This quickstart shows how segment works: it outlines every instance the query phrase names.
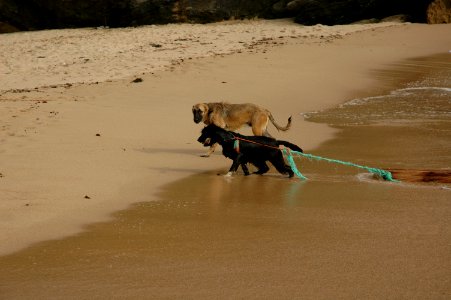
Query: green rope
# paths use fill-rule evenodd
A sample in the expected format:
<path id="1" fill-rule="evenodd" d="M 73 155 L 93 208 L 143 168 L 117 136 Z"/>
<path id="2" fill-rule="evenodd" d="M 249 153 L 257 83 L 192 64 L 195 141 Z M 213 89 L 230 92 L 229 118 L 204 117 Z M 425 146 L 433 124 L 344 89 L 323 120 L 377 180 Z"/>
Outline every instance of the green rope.
<path id="1" fill-rule="evenodd" d="M 306 180 L 307 179 L 297 168 L 292 155 L 289 153 L 292 151 L 289 151 L 287 156 L 287 160 L 292 170 L 296 175 L 297 176 L 302 179 Z M 283 152 L 285 153 L 288 151 L 285 149 L 283 149 Z"/>
<path id="2" fill-rule="evenodd" d="M 295 174 L 302 179 L 306 179 L 306 177 L 302 175 L 298 169 L 294 161 L 292 154 L 297 154 L 295 155 L 306 157 L 310 159 L 321 160 L 327 161 L 327 162 L 340 164 L 367 170 L 368 171 L 379 176 L 385 180 L 395 182 L 398 180 L 393 179 L 391 172 L 384 170 L 360 165 L 349 162 L 342 161 L 334 159 L 326 158 L 310 154 L 306 154 L 301 152 L 295 151 L 287 151 L 284 147 L 283 152 L 287 157 L 287 161 Z"/>

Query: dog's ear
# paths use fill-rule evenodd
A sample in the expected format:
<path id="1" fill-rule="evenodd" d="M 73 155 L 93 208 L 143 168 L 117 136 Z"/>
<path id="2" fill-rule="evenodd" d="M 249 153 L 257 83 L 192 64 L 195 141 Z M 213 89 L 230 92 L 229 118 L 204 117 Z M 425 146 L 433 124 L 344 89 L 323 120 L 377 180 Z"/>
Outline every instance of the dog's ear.
<path id="1" fill-rule="evenodd" d="M 212 111 L 209 106 L 205 103 L 201 103 L 203 104 L 200 106 L 200 110 L 203 118 L 204 123 L 205 121 L 206 123 L 208 119 L 209 121 L 210 115 Z"/>

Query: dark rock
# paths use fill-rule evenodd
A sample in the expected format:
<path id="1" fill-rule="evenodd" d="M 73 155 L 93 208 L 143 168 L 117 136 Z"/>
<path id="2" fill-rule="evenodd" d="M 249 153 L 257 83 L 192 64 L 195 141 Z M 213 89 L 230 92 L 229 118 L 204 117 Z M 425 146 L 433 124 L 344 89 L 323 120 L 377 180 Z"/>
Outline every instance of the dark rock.
<path id="1" fill-rule="evenodd" d="M 287 3 L 286 8 L 289 11 L 299 12 L 303 5 L 303 3 L 306 1 L 302 0 L 295 0 Z"/>
<path id="2" fill-rule="evenodd" d="M 272 5 L 272 11 L 275 13 L 273 14 L 282 15 L 286 14 L 287 10 L 287 5 L 286 1 L 282 0 L 277 2 Z"/>
<path id="3" fill-rule="evenodd" d="M 395 22 L 402 23 L 407 21 L 409 17 L 406 15 L 401 14 L 399 15 L 395 15 L 383 18 L 383 19 L 379 21 L 383 22 Z"/>
<path id="4" fill-rule="evenodd" d="M 175 22 L 191 22 L 204 23 L 231 19 L 295 17 L 296 22 L 309 25 L 320 23 L 327 25 L 345 24 L 364 19 L 381 19 L 388 16 L 399 14 L 407 15 L 409 21 L 418 22 L 426 22 L 426 11 L 432 0 L 284 0 L 137 0 L 66 0 L 62 1 L 46 0 L 0 0 L 0 32 L 10 32 L 16 30 L 27 30 L 57 28 L 88 27 L 103 28 L 115 27 L 136 26 L 148 24 L 161 24 Z M 447 15 L 444 13 L 434 13 L 441 7 L 449 11 L 448 0 L 435 0 L 431 10 L 431 15 Z"/>
<path id="5" fill-rule="evenodd" d="M 382 20 L 380 20 L 376 18 L 371 18 L 373 19 L 366 19 L 351 23 L 352 24 L 371 24 L 378 23 Z"/>
<path id="6" fill-rule="evenodd" d="M 270 18 L 280 16 L 273 8 L 273 6 L 278 7 L 283 10 L 285 5 L 285 1 L 275 0 L 249 0 L 245 1 L 235 0 L 219 0 L 215 1 L 211 0 L 193 0 L 189 1 L 185 0 L 174 1 L 173 10 L 173 20 L 184 22 L 186 21 L 202 23 L 226 20 L 231 19 L 241 19 L 257 17 L 263 17 Z M 276 4 L 280 2 L 280 6 Z"/>
<path id="7" fill-rule="evenodd" d="M 427 13 L 427 22 L 431 24 L 451 23 L 451 0 L 435 0 L 428 6 Z"/>
<path id="8" fill-rule="evenodd" d="M 307 25 L 323 24 L 327 25 L 346 24 L 366 19 L 382 19 L 389 16 L 401 14 L 408 16 L 408 21 L 417 22 L 426 22 L 426 17 L 425 13 L 428 5 L 432 0 L 417 0 L 415 1 L 403 0 L 310 0 L 297 0 L 287 3 L 287 9 L 291 12 L 296 14 L 295 21 L 302 24 Z"/>
<path id="9" fill-rule="evenodd" d="M 19 29 L 15 27 L 8 23 L 0 22 L 0 33 L 10 33 L 20 31 Z"/>

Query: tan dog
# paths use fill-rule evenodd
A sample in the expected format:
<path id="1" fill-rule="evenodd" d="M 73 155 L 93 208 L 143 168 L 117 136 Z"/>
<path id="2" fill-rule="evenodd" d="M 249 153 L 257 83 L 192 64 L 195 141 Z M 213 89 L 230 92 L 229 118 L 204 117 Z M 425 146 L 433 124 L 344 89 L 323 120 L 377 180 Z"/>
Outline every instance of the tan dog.
<path id="1" fill-rule="evenodd" d="M 193 106 L 192 110 L 195 124 L 202 122 L 207 125 L 214 124 L 219 127 L 233 131 L 237 130 L 245 125 L 251 126 L 253 134 L 257 136 L 267 136 L 271 137 L 267 130 L 267 128 L 269 121 L 279 130 L 286 131 L 291 127 L 291 115 L 288 119 L 287 125 L 284 128 L 276 123 L 270 111 L 250 103 L 240 104 L 232 104 L 224 102 L 219 102 L 215 103 L 199 103 Z M 215 151 L 216 144 L 211 146 L 208 152 L 205 156 L 207 157 Z"/>

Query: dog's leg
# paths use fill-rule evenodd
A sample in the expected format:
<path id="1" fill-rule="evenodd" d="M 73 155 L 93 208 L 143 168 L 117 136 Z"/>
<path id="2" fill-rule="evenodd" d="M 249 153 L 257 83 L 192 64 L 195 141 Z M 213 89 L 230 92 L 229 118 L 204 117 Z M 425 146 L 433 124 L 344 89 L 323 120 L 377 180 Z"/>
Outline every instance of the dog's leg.
<path id="1" fill-rule="evenodd" d="M 267 116 L 263 114 L 256 114 L 253 116 L 252 123 L 252 131 L 255 136 L 263 136 L 266 131 L 268 120 Z"/>
<path id="2" fill-rule="evenodd" d="M 268 132 L 267 128 L 269 121 L 268 115 L 260 113 L 256 113 L 253 117 L 252 122 L 252 131 L 255 136 L 263 136 L 272 137 Z"/>
<path id="3" fill-rule="evenodd" d="M 209 157 L 215 150 L 217 146 L 217 143 L 216 143 L 211 146 L 210 147 L 206 154 L 201 155 L 201 157 Z"/>
<path id="4" fill-rule="evenodd" d="M 286 165 L 284 161 L 282 156 L 277 155 L 274 159 L 270 160 L 271 164 L 272 163 L 279 173 L 284 174 L 288 174 L 290 178 L 294 176 L 294 172 L 292 170 L 290 166 Z"/>
<path id="5" fill-rule="evenodd" d="M 290 166 L 286 165 L 284 165 L 284 174 L 287 174 L 288 172 L 289 178 L 292 178 L 294 176 L 294 172 L 292 170 Z"/>
<path id="6" fill-rule="evenodd" d="M 263 133 L 263 137 L 264 136 L 272 138 L 274 137 L 270 134 L 269 133 L 267 130 L 267 128 L 266 128 Z"/>
<path id="7" fill-rule="evenodd" d="M 248 168 L 246 164 L 247 163 L 241 163 L 241 166 L 243 171 L 246 176 L 250 175 Z"/>
<path id="8" fill-rule="evenodd" d="M 274 137 L 268 132 L 267 127 L 261 127 L 253 126 L 252 129 L 254 135 L 257 136 L 264 136 L 272 138 Z"/>
<path id="9" fill-rule="evenodd" d="M 228 172 L 230 173 L 231 172 L 236 172 L 240 164 L 238 160 L 238 158 L 236 158 L 233 162 Z"/>
<path id="10" fill-rule="evenodd" d="M 240 165 L 242 166 L 243 170 L 243 171 L 247 176 L 249 173 L 249 172 L 245 163 L 242 158 L 243 158 L 243 156 L 242 154 L 238 154 L 234 160 L 227 174 L 227 176 L 229 176 L 233 173 L 235 173 Z M 244 169 L 243 167 L 244 164 Z M 246 173 L 247 171 L 247 175 Z"/>
<path id="11" fill-rule="evenodd" d="M 267 165 L 263 160 L 262 162 L 254 163 L 254 165 L 259 169 L 253 174 L 257 174 L 262 175 L 268 172 L 269 171 L 269 167 Z"/>

